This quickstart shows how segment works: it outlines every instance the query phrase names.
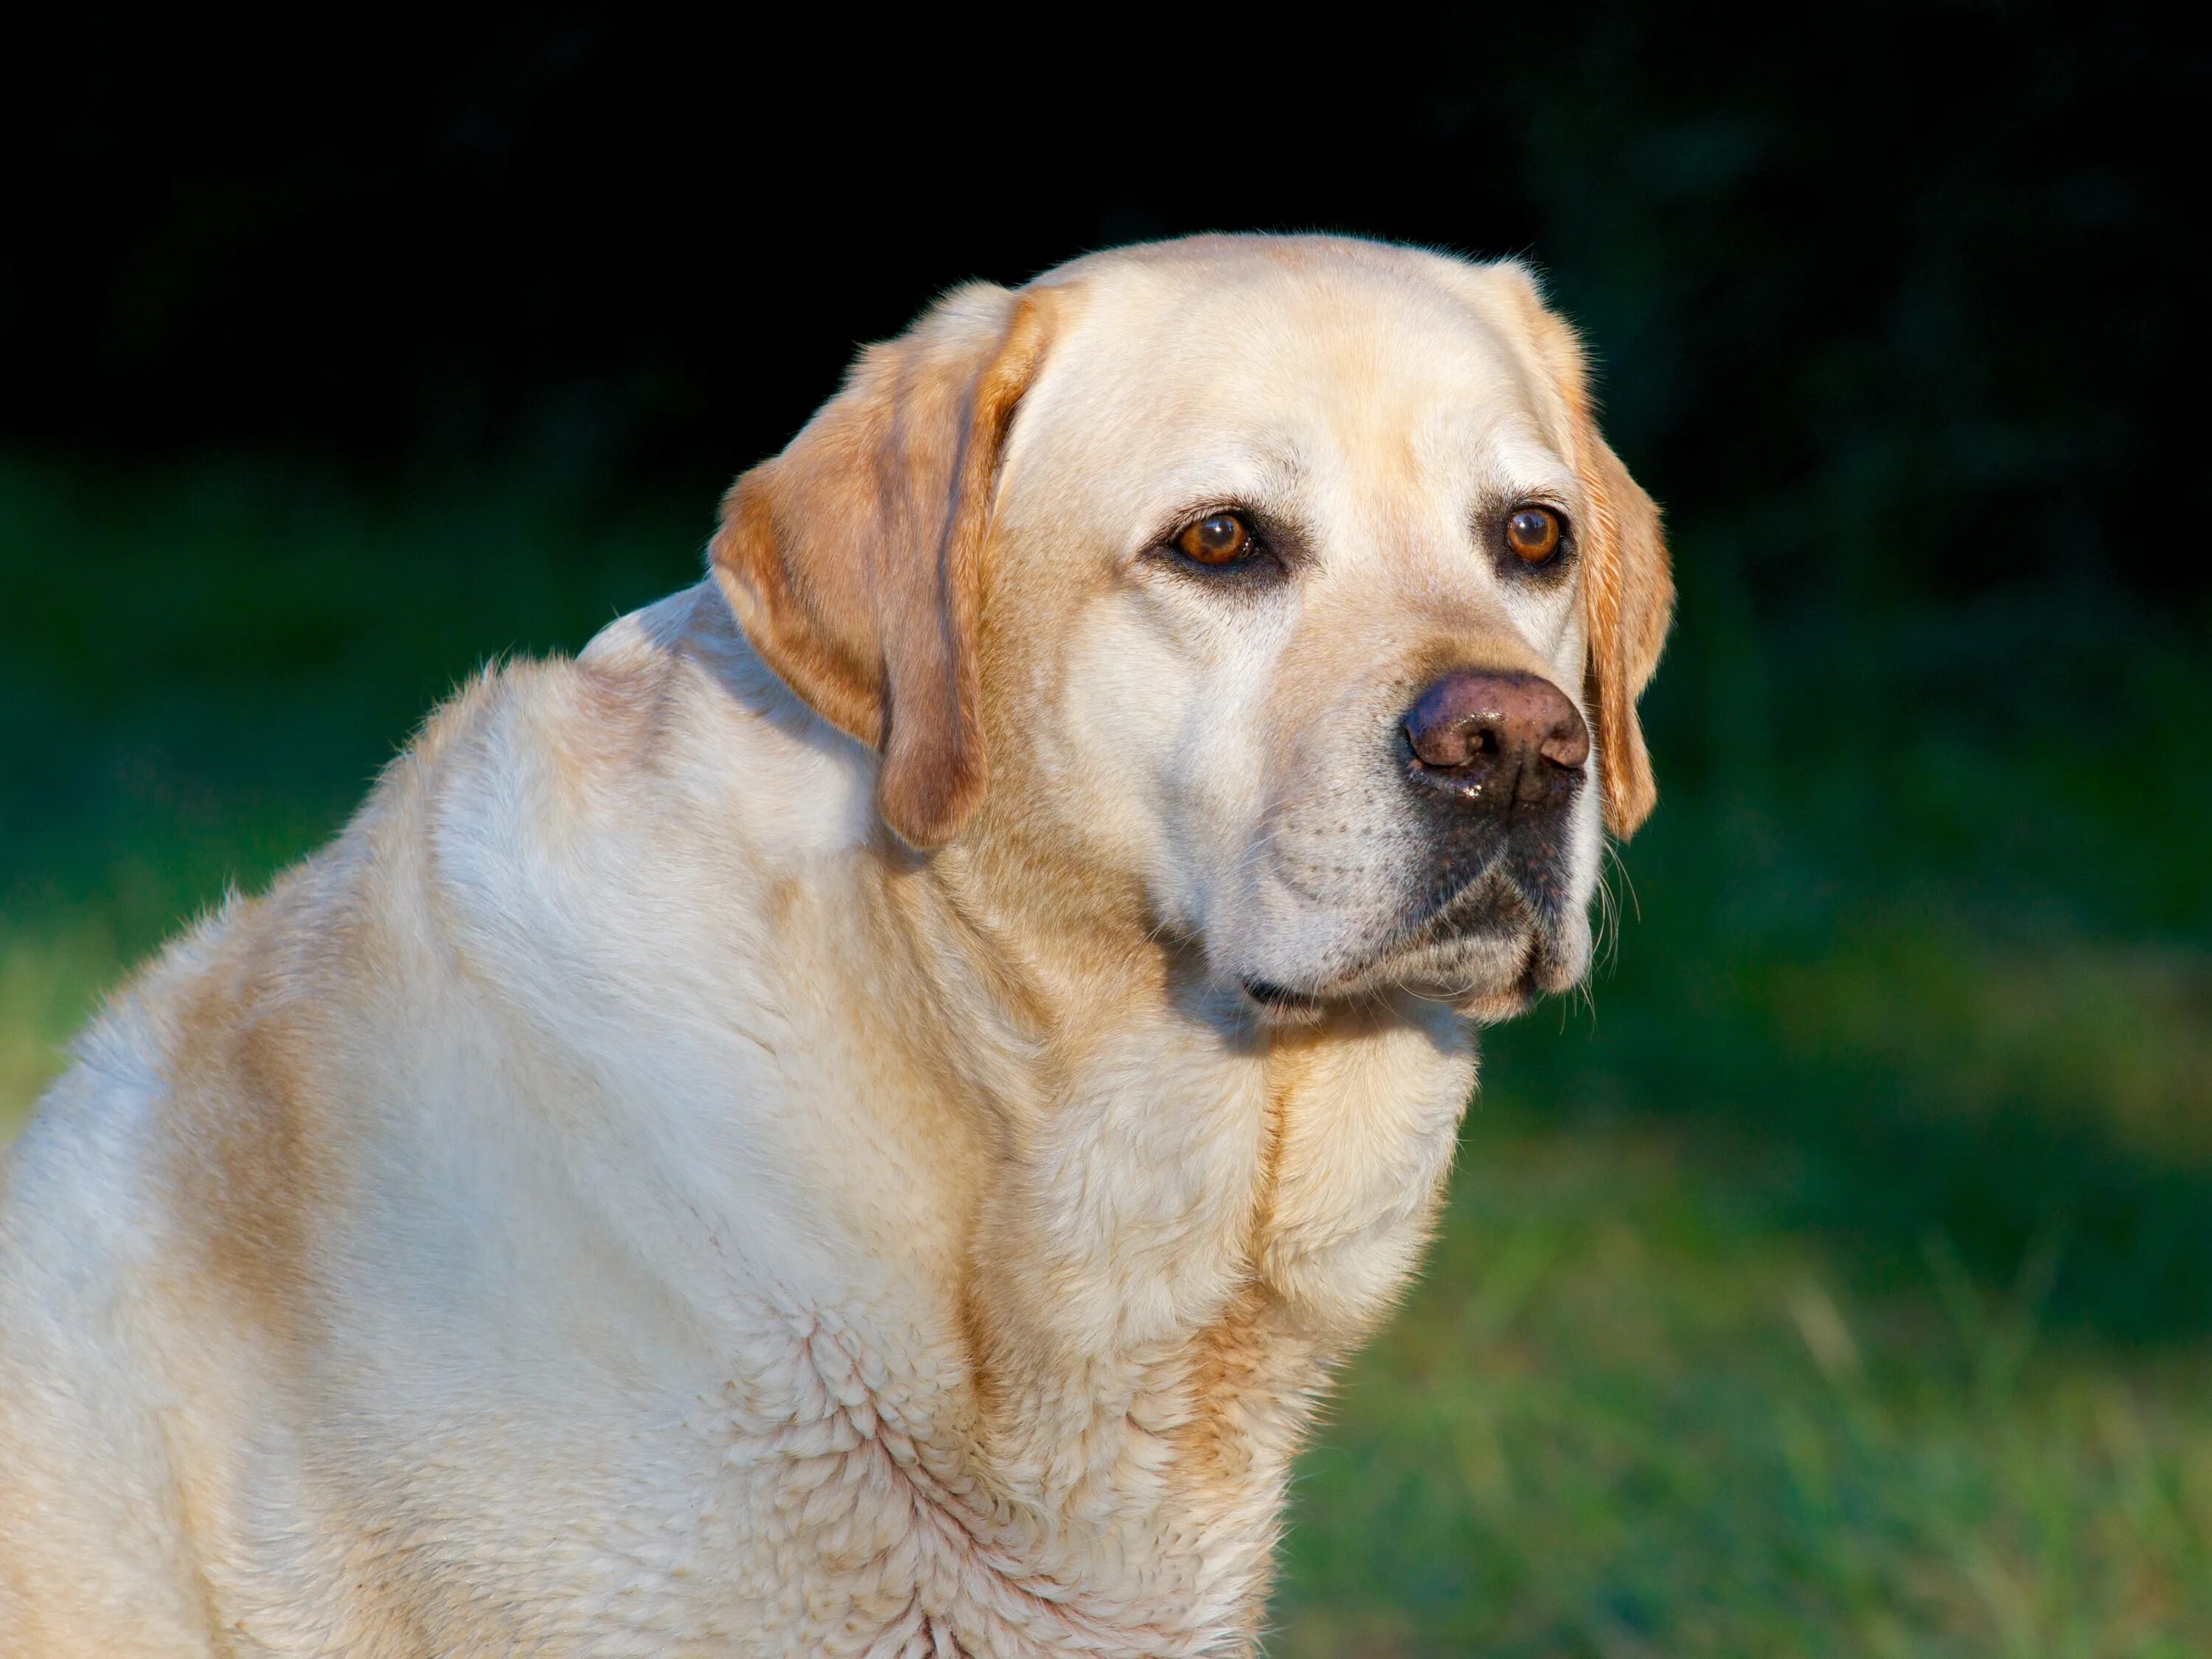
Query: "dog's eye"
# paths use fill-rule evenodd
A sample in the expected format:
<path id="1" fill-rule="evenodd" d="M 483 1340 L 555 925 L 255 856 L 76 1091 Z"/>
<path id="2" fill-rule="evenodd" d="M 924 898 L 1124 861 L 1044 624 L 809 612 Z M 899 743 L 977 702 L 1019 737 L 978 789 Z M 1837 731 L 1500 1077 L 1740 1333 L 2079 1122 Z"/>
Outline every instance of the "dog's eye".
<path id="1" fill-rule="evenodd" d="M 1546 507 L 1528 506 L 1517 508 L 1505 521 L 1504 535 L 1508 550 L 1522 562 L 1533 566 L 1545 563 L 1556 555 L 1563 538 L 1563 526 L 1559 515 Z"/>
<path id="2" fill-rule="evenodd" d="M 1254 548 L 1255 539 L 1250 526 L 1241 514 L 1225 512 L 1211 514 L 1191 524 L 1180 532 L 1174 544 L 1177 550 L 1194 562 L 1209 566 L 1225 566 L 1245 557 Z"/>

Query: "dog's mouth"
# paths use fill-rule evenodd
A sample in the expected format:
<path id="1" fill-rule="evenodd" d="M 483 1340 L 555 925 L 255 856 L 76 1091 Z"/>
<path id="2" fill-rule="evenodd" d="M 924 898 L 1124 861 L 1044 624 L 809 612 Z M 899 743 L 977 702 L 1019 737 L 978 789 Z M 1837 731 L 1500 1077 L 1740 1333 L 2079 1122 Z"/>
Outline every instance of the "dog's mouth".
<path id="1" fill-rule="evenodd" d="M 1542 995 L 1566 990 L 1579 976 L 1582 966 L 1557 906 L 1544 902 L 1556 887 L 1533 899 L 1510 872 L 1494 866 L 1489 872 L 1408 918 L 1383 945 L 1355 964 L 1310 984 L 1295 984 L 1255 975 L 1239 975 L 1239 988 L 1266 1018 L 1292 1022 L 1314 1017 L 1332 1007 L 1398 990 L 1451 1006 L 1470 1017 L 1492 1022 L 1523 1012 Z"/>
<path id="2" fill-rule="evenodd" d="M 1324 1006 L 1328 1000 L 1324 995 L 1300 991 L 1270 981 L 1250 976 L 1239 976 L 1237 983 L 1247 996 L 1267 1010 L 1285 1014 L 1316 1012 Z"/>

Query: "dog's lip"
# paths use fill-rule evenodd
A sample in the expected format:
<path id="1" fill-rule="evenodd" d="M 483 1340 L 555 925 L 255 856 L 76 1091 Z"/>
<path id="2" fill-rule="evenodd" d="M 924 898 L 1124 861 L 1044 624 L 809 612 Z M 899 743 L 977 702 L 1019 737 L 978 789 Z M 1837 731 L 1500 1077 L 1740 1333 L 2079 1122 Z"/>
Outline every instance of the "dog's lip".
<path id="1" fill-rule="evenodd" d="M 1247 996 L 1264 1007 L 1282 1012 L 1307 1012 L 1320 1007 L 1326 1000 L 1326 994 L 1302 991 L 1274 981 L 1248 975 L 1239 975 L 1237 981 Z"/>

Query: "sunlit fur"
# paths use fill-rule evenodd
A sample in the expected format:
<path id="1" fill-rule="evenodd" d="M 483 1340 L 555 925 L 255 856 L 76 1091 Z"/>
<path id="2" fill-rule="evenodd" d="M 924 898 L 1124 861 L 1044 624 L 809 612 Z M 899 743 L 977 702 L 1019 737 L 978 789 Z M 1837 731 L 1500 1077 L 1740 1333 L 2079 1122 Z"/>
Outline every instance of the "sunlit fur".
<path id="1" fill-rule="evenodd" d="M 226 904 L 112 1002 L 0 1172 L 0 1653 L 13 1656 L 1243 1654 L 1255 1644 L 1291 1461 L 1334 1367 L 1389 1310 L 1419 1259 L 1474 1075 L 1474 1024 L 1572 984 L 1586 966 L 1604 813 L 1625 834 L 1651 799 L 1632 703 L 1656 656 L 1669 596 L 1655 516 L 1595 434 L 1572 343 L 1520 270 L 1326 240 L 1213 239 L 1092 257 L 1015 293 L 970 288 L 868 360 L 790 453 L 740 484 L 706 581 L 612 625 L 578 658 L 488 671 L 436 713 L 339 839 L 258 898 Z M 1571 914 L 1542 940 L 1525 925 L 1404 950 L 1424 850 L 1386 739 L 1424 678 L 1455 662 L 1546 673 L 1582 702 L 1599 743 L 1566 846 Z M 1226 592 L 1159 556 L 1179 514 L 1228 503 L 1297 529 L 1284 579 Z M 1518 586 L 1477 535 L 1482 504 L 1533 493 L 1560 504 L 1584 541 L 1564 580 Z M 1262 1008 L 1240 981 L 1298 990 L 1297 1006 Z"/>

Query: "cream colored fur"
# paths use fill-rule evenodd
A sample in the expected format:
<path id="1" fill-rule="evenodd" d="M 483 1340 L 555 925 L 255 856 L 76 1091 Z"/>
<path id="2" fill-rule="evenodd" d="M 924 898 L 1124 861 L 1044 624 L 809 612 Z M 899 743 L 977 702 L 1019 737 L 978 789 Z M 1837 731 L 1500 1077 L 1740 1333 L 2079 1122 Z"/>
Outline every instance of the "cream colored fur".
<path id="1" fill-rule="evenodd" d="M 1581 975 L 1605 806 L 1626 829 L 1650 802 L 1632 708 L 1664 632 L 1668 590 L 1655 518 L 1590 428 L 1577 352 L 1518 269 L 1326 240 L 1206 239 L 1080 260 L 1023 290 L 964 289 L 871 368 L 793 453 L 741 488 L 708 580 L 612 625 L 578 658 L 487 671 L 435 714 L 337 842 L 255 897 L 212 915 L 112 1002 L 0 1171 L 0 1655 L 152 1656 L 1243 1654 L 1255 1645 L 1291 1461 L 1335 1365 L 1387 1312 L 1418 1261 L 1475 1074 L 1473 1028 Z M 1607 775 L 1582 795 L 1568 862 L 1573 916 L 1539 975 L 1522 937 L 1393 954 L 1392 936 L 1424 853 L 1379 744 L 1430 673 L 1455 659 L 1547 672 L 1589 708 Z M 1300 569 L 1268 592 L 1225 599 L 1158 556 L 1178 515 L 1235 501 L 1300 527 Z M 911 468 L 962 494 L 866 556 L 934 562 L 865 570 L 805 543 L 846 471 L 875 465 L 862 496 Z M 1564 507 L 1586 542 L 1565 582 L 1519 584 L 1477 544 L 1483 503 L 1537 494 Z M 881 410 L 927 406 L 957 427 L 933 450 Z M 1313 989 L 1294 1013 L 1255 1004 L 1240 977 Z M 882 777 L 876 744 L 921 744 Z"/>

